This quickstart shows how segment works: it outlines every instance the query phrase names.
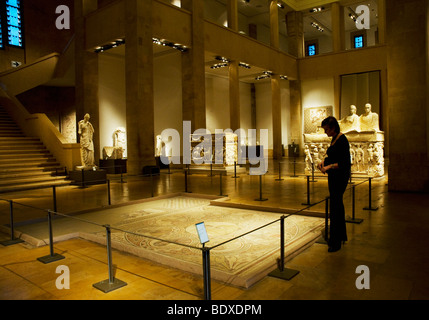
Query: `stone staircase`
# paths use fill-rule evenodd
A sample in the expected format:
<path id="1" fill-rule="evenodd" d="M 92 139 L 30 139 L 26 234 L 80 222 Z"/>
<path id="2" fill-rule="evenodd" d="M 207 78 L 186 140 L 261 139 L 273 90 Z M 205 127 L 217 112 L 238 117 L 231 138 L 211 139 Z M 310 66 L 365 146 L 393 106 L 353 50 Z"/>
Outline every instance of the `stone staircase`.
<path id="1" fill-rule="evenodd" d="M 65 180 L 64 172 L 65 170 L 50 153 L 38 138 L 27 137 L 16 124 L 2 106 L 0 106 L 0 193 L 26 190 L 31 189 L 48 187 L 54 185 L 60 185 L 69 184 L 70 181 Z M 57 176 L 56 173 L 63 174 L 63 176 Z"/>

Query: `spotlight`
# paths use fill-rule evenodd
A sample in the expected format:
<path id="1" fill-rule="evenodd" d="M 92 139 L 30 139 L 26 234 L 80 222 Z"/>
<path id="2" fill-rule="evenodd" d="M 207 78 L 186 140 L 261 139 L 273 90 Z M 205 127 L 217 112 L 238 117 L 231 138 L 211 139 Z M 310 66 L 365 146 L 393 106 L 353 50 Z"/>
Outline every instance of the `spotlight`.
<path id="1" fill-rule="evenodd" d="M 249 64 L 241 62 L 239 62 L 239 66 L 244 68 L 249 69 L 251 68 Z"/>
<path id="2" fill-rule="evenodd" d="M 322 7 L 315 7 L 309 10 L 310 13 L 320 12 L 324 10 L 326 8 Z"/>

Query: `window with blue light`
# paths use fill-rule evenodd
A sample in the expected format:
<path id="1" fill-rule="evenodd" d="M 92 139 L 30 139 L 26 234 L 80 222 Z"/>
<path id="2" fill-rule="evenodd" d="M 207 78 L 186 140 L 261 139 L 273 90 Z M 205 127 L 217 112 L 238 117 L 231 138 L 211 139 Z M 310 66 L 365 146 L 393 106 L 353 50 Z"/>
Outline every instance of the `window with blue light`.
<path id="1" fill-rule="evenodd" d="M 354 47 L 357 48 L 363 48 L 364 46 L 364 39 L 363 35 L 358 35 L 360 36 L 355 36 L 354 39 Z"/>
<path id="2" fill-rule="evenodd" d="M 21 0 L 6 0 L 6 9 L 7 41 L 8 45 L 13 46 L 19 47 L 23 47 L 22 34 L 21 8 Z"/>
<path id="3" fill-rule="evenodd" d="M 0 13 L 0 49 L 4 48 L 3 39 L 2 21 L 2 18 Z"/>
<path id="4" fill-rule="evenodd" d="M 308 56 L 312 56 L 316 55 L 316 45 L 312 44 L 313 45 L 309 45 L 308 48 Z"/>

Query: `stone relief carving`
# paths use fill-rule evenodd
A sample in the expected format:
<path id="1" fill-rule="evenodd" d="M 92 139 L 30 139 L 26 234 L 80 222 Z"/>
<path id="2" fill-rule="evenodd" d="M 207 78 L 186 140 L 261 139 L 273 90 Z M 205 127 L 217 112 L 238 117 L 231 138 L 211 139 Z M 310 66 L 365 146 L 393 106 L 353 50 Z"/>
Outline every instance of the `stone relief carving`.
<path id="1" fill-rule="evenodd" d="M 341 130 L 348 138 L 350 145 L 351 164 L 352 164 L 351 170 L 353 174 L 364 176 L 379 177 L 384 175 L 384 132 L 380 131 L 378 114 L 371 111 L 371 104 L 365 104 L 365 113 L 360 116 L 356 115 L 356 106 L 350 105 L 350 114 L 339 121 Z M 324 132 L 318 130 L 314 133 L 308 134 L 304 134 L 305 174 L 312 174 L 312 163 L 316 169 L 318 164 L 326 155 L 326 151 L 330 144 L 330 140 Z"/>

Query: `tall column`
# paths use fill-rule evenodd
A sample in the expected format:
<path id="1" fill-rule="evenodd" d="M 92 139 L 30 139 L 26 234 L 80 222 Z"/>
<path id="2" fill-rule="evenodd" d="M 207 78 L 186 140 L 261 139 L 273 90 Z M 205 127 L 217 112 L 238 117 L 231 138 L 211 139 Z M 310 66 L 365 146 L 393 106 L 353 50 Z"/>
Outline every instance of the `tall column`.
<path id="1" fill-rule="evenodd" d="M 332 30 L 333 52 L 337 52 L 345 50 L 345 41 L 344 8 L 337 2 L 331 3 L 331 10 Z"/>
<path id="2" fill-rule="evenodd" d="M 100 157 L 100 143 L 99 108 L 99 100 L 98 89 L 99 85 L 98 56 L 97 54 L 86 50 L 85 43 L 86 30 L 85 29 L 85 16 L 91 12 L 97 10 L 97 2 L 88 0 L 77 0 L 75 3 L 75 78 L 76 112 L 76 123 L 83 119 L 85 114 L 89 113 L 91 117 L 90 121 L 95 129 L 93 140 L 95 149 L 94 154 L 95 163 L 97 164 Z M 79 141 L 79 135 L 77 135 Z"/>
<path id="3" fill-rule="evenodd" d="M 182 8 L 192 13 L 192 44 L 188 52 L 182 54 L 182 107 L 183 121 L 187 120 L 192 122 L 192 131 L 201 128 L 206 128 L 206 113 L 205 90 L 205 68 L 204 31 L 204 12 L 203 1 L 199 0 L 182 0 Z"/>
<path id="4" fill-rule="evenodd" d="M 126 80 L 126 112 L 127 134 L 128 166 L 128 174 L 133 175 L 141 174 L 144 166 L 155 164 L 154 115 L 153 72 L 153 53 L 152 30 L 152 0 L 128 0 L 124 2 L 125 4 L 125 24 L 126 46 L 125 62 Z"/>
<path id="5" fill-rule="evenodd" d="M 240 101 L 239 78 L 239 61 L 231 61 L 229 65 L 229 90 L 230 124 L 230 128 L 234 131 L 240 128 Z M 238 32 L 238 2 L 235 0 L 227 0 L 228 26 L 228 28 Z"/>
<path id="6" fill-rule="evenodd" d="M 303 18 L 303 13 L 301 12 L 292 11 L 292 12 L 287 13 L 286 18 L 288 37 L 289 54 L 299 58 L 303 57 L 305 52 L 304 47 L 304 41 Z"/>
<path id="7" fill-rule="evenodd" d="M 302 123 L 302 110 L 301 87 L 301 82 L 298 80 L 289 80 L 290 96 L 290 122 L 291 126 L 290 130 L 291 136 L 291 142 L 293 142 L 300 145 L 300 150 L 303 150 L 303 146 Z"/>
<path id="8" fill-rule="evenodd" d="M 385 44 L 386 42 L 386 0 L 378 0 L 378 43 L 381 44 Z"/>
<path id="9" fill-rule="evenodd" d="M 229 67 L 229 91 L 230 113 L 230 128 L 234 131 L 240 128 L 240 99 L 239 76 L 239 70 L 238 61 L 231 61 Z"/>
<path id="10" fill-rule="evenodd" d="M 228 28 L 229 28 L 235 31 L 238 31 L 238 1 L 236 0 L 227 0 L 227 8 L 228 24 Z"/>
<path id="11" fill-rule="evenodd" d="M 389 121 L 389 165 L 388 169 L 389 179 L 389 191 L 429 192 L 429 110 L 428 49 L 429 45 L 427 25 L 428 21 L 429 3 L 424 0 L 388 0 L 386 4 L 386 24 L 388 50 L 387 69 Z"/>
<path id="12" fill-rule="evenodd" d="M 340 109 L 341 101 L 341 76 L 336 74 L 335 76 L 334 74 L 334 114 L 337 118 L 339 121 L 341 115 L 341 117 L 342 117 L 346 116 L 339 113 L 341 113 Z"/>
<path id="13" fill-rule="evenodd" d="M 279 49 L 279 22 L 278 11 L 277 0 L 271 0 L 270 3 L 270 42 L 271 46 L 277 49 Z"/>
<path id="14" fill-rule="evenodd" d="M 272 103 L 272 120 L 273 122 L 272 126 L 273 136 L 273 158 L 278 160 L 282 158 L 282 128 L 281 124 L 282 120 L 281 109 L 281 102 L 280 83 L 280 79 L 279 75 L 273 75 L 271 79 Z"/>

